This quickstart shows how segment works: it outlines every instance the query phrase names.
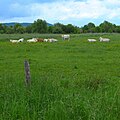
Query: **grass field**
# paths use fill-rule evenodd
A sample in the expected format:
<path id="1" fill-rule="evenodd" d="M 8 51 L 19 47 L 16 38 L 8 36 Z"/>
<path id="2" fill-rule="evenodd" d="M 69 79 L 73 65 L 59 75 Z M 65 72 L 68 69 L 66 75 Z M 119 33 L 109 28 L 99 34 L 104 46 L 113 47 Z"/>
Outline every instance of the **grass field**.
<path id="1" fill-rule="evenodd" d="M 120 34 L 85 34 L 71 35 L 71 41 L 62 41 L 61 36 L 52 34 L 12 34 L 14 35 L 1 34 L 0 37 L 0 96 L 1 120 L 120 120 Z M 9 43 L 9 39 L 17 39 L 23 37 L 26 39 L 34 37 L 39 37 L 44 38 L 53 37 L 59 40 L 58 42 L 54 43 L 27 43 L 27 42 L 16 44 Z M 28 60 L 30 64 L 31 80 L 31 87 L 25 87 L 24 60 Z M 100 36 L 109 38 L 112 40 L 108 43 L 103 43 L 98 41 L 95 43 L 88 43 L 87 38 L 94 38 L 98 40 Z"/>

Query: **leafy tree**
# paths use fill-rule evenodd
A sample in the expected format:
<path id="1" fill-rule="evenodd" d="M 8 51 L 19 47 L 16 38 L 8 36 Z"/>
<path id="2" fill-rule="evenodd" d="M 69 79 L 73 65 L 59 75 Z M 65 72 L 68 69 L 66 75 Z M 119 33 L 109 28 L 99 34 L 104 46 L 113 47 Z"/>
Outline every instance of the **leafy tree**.
<path id="1" fill-rule="evenodd" d="M 35 33 L 46 33 L 47 31 L 47 22 L 45 20 L 37 19 L 39 20 L 35 21 L 34 22 L 32 25 L 32 32 Z"/>
<path id="2" fill-rule="evenodd" d="M 3 34 L 5 32 L 4 27 L 1 23 L 0 25 L 0 34 Z"/>
<path id="3" fill-rule="evenodd" d="M 14 25 L 14 33 L 24 33 L 25 31 L 25 30 L 21 24 L 17 23 Z"/>
<path id="4" fill-rule="evenodd" d="M 108 22 L 109 21 L 105 21 L 99 25 L 101 32 L 106 32 L 109 33 L 107 32 L 112 33 L 114 31 L 115 31 L 112 23 Z"/>
<path id="5" fill-rule="evenodd" d="M 18 33 L 22 33 L 21 34 L 25 33 L 26 29 L 24 28 L 26 27 L 20 26 L 18 28 Z"/>
<path id="6" fill-rule="evenodd" d="M 94 23 L 90 23 L 92 22 L 88 23 L 87 25 L 84 25 L 83 29 L 82 27 L 83 31 L 83 32 L 87 33 L 91 32 L 89 33 L 94 33 L 95 31 L 95 27 Z"/>
<path id="7" fill-rule="evenodd" d="M 98 33 L 100 33 L 100 27 L 98 26 L 95 27 L 95 32 Z"/>
<path id="8" fill-rule="evenodd" d="M 48 33 L 53 33 L 53 26 L 48 26 Z"/>
<path id="9" fill-rule="evenodd" d="M 66 25 L 65 29 L 66 27 L 65 32 L 66 33 L 74 33 L 75 32 L 75 28 L 72 24 L 67 24 L 69 25 Z"/>
<path id="10" fill-rule="evenodd" d="M 116 28 L 115 28 L 117 33 L 120 33 L 120 26 L 116 26 Z"/>
<path id="11" fill-rule="evenodd" d="M 55 23 L 53 27 L 53 33 L 64 33 L 63 29 L 64 25 L 60 23 Z"/>
<path id="12" fill-rule="evenodd" d="M 63 33 L 63 31 L 61 27 L 59 26 L 54 26 L 53 29 L 53 33 L 58 33 L 56 34 Z"/>
<path id="13" fill-rule="evenodd" d="M 26 27 L 26 32 L 28 33 L 32 33 L 32 25 L 30 25 Z"/>
<path id="14" fill-rule="evenodd" d="M 84 32 L 82 30 L 82 29 L 76 26 L 74 28 L 74 33 L 77 34 Z"/>
<path id="15" fill-rule="evenodd" d="M 88 23 L 88 32 L 93 33 L 95 32 L 95 27 L 94 23 L 90 23 L 92 22 Z"/>
<path id="16" fill-rule="evenodd" d="M 11 34 L 15 33 L 14 28 L 13 26 L 10 26 L 6 28 L 6 32 L 7 34 Z"/>
<path id="17" fill-rule="evenodd" d="M 82 28 L 83 32 L 86 33 L 88 32 L 88 25 L 84 25 Z"/>

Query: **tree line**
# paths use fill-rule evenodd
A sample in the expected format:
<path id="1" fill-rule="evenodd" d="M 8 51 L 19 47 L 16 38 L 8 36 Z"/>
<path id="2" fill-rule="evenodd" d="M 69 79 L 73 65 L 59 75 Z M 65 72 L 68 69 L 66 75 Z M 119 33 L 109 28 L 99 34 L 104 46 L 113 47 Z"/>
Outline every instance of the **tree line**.
<path id="1" fill-rule="evenodd" d="M 44 20 L 38 19 L 28 26 L 25 26 L 27 27 L 20 25 L 22 24 L 17 23 L 13 26 L 7 26 L 1 23 L 0 24 L 0 34 L 4 34 L 4 33 L 8 34 L 21 33 L 19 34 L 28 33 L 47 33 L 62 34 L 62 33 L 64 34 L 66 33 L 71 34 L 88 33 L 120 33 L 120 26 L 118 26 L 107 21 L 105 21 L 98 26 L 95 26 L 95 24 L 91 22 L 86 25 L 85 25 L 82 27 L 75 26 L 71 24 L 65 25 L 60 23 L 56 23 L 53 25 L 48 26 L 47 22 Z"/>

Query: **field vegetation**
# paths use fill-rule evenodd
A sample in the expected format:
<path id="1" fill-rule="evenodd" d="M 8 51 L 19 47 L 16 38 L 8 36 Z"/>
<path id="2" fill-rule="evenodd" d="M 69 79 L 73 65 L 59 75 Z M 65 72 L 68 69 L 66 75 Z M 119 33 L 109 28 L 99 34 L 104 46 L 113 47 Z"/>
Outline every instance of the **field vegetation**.
<path id="1" fill-rule="evenodd" d="M 71 34 L 71 41 L 63 41 L 60 34 L 0 34 L 0 96 L 1 120 L 120 120 L 120 34 Z M 54 38 L 58 39 L 58 42 L 52 43 L 27 43 L 26 40 L 32 37 L 49 38 Z M 31 80 L 31 84 L 29 87 L 25 85 L 24 60 L 28 60 L 30 64 Z M 86 40 L 89 38 L 94 38 L 98 40 L 100 36 L 110 38 L 111 41 L 106 43 L 100 42 L 90 43 Z M 22 37 L 26 38 L 23 43 L 11 44 L 8 39 L 17 39 Z"/>

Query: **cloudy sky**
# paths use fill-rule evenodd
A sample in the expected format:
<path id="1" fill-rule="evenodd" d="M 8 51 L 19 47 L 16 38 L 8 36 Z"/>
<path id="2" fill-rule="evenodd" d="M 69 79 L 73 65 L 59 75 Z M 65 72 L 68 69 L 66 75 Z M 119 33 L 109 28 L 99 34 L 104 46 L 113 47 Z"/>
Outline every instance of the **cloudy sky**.
<path id="1" fill-rule="evenodd" d="M 98 25 L 104 21 L 105 20 L 106 20 L 113 23 L 117 25 L 120 25 L 120 0 L 0 0 L 0 23 L 7 22 L 34 22 L 34 20 L 41 19 L 45 20 L 48 22 L 53 24 L 59 22 L 65 24 L 71 24 L 79 26 L 82 26 L 90 22 L 92 22 Z"/>

